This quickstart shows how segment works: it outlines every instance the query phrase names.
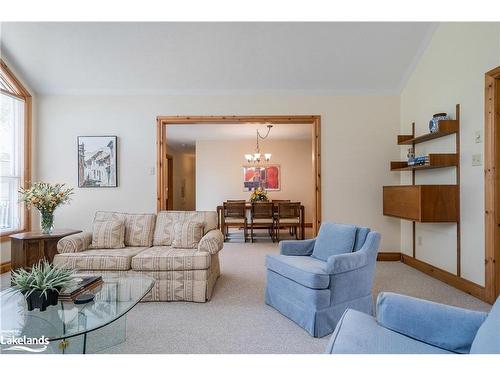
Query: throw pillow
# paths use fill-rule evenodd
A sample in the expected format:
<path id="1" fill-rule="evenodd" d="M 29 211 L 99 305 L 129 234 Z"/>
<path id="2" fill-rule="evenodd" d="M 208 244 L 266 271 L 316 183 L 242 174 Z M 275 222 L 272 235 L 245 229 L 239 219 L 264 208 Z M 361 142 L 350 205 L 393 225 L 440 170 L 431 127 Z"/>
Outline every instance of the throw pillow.
<path id="1" fill-rule="evenodd" d="M 204 230 L 204 223 L 199 222 L 190 220 L 184 221 L 179 221 L 174 224 L 174 238 L 172 242 L 172 248 L 197 248 L 198 244 L 203 236 Z"/>
<path id="2" fill-rule="evenodd" d="M 94 221 L 93 225 L 92 242 L 92 248 L 109 249 L 124 248 L 125 226 L 124 221 L 113 220 L 109 220 L 105 221 Z"/>
<path id="3" fill-rule="evenodd" d="M 353 251 L 356 234 L 356 226 L 352 225 L 332 223 L 333 222 L 326 222 L 321 224 L 320 230 L 316 239 L 312 255 L 312 257 L 325 261 L 331 256 L 345 253 L 349 253 Z"/>

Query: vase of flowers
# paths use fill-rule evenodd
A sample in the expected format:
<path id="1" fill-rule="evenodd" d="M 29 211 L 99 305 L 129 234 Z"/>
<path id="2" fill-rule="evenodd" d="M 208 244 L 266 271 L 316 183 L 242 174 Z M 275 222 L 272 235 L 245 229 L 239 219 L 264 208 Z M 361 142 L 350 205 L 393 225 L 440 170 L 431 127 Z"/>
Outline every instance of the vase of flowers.
<path id="1" fill-rule="evenodd" d="M 60 205 L 68 203 L 71 199 L 73 192 L 73 188 L 66 188 L 64 184 L 52 184 L 41 182 L 33 183 L 27 188 L 23 188 L 19 189 L 21 200 L 26 204 L 28 208 L 34 207 L 40 211 L 40 224 L 42 233 L 47 234 L 52 233 L 54 225 L 54 210 Z"/>
<path id="2" fill-rule="evenodd" d="M 250 200 L 252 202 L 264 201 L 268 201 L 267 192 L 261 188 L 260 187 L 255 189 L 254 189 L 251 195 Z"/>
<path id="3" fill-rule="evenodd" d="M 48 306 L 57 305 L 59 294 L 61 290 L 74 282 L 73 270 L 52 265 L 48 261 L 43 261 L 33 266 L 30 272 L 22 268 L 12 271 L 12 281 L 14 289 L 20 291 L 24 296 L 27 302 L 28 310 L 31 311 L 38 307 L 41 311 L 45 311 Z"/>

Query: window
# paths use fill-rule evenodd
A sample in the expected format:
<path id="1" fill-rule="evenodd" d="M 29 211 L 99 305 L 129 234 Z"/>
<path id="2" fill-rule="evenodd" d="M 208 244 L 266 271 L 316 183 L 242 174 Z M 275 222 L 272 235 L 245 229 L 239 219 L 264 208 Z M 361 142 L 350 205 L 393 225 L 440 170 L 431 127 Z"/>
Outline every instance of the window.
<path id="1" fill-rule="evenodd" d="M 22 231 L 29 228 L 29 218 L 24 206 L 19 202 L 18 189 L 29 180 L 29 142 L 31 103 L 31 97 L 2 60 L 0 74 L 0 234 L 5 235 L 15 232 Z"/>

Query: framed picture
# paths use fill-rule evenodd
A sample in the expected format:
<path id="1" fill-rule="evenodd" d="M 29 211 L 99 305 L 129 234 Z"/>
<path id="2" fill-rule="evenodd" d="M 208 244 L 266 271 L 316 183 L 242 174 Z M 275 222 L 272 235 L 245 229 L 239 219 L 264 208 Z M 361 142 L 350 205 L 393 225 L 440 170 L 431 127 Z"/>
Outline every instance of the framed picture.
<path id="1" fill-rule="evenodd" d="M 261 188 L 269 191 L 276 191 L 280 190 L 280 165 L 267 165 L 265 166 L 243 166 L 243 183 L 244 191 L 251 191 L 256 188 Z"/>
<path id="2" fill-rule="evenodd" d="M 89 187 L 118 187 L 117 166 L 117 136 L 78 136 L 77 142 L 78 144 L 78 187 L 84 188 Z"/>

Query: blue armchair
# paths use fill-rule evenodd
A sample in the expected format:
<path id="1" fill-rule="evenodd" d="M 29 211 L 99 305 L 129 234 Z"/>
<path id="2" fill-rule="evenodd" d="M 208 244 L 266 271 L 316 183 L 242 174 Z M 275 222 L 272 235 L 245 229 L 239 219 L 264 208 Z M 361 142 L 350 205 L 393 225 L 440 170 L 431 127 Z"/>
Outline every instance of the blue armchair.
<path id="1" fill-rule="evenodd" d="M 377 301 L 377 311 L 376 318 L 354 310 L 347 309 L 338 324 L 327 347 L 327 353 L 338 354 L 450 354 L 454 353 L 465 354 L 500 353 L 500 297 L 496 302 L 489 314 L 450 306 L 397 294 L 384 292 L 379 294 Z"/>
<path id="2" fill-rule="evenodd" d="M 335 223 L 322 223 L 318 236 L 314 239 L 301 241 L 280 241 L 280 255 L 266 255 L 267 280 L 265 302 L 295 322 L 315 337 L 322 337 L 333 332 L 338 321 L 347 308 L 352 308 L 369 314 L 373 311 L 372 287 L 377 254 L 380 241 L 380 234 L 367 228 Z"/>

